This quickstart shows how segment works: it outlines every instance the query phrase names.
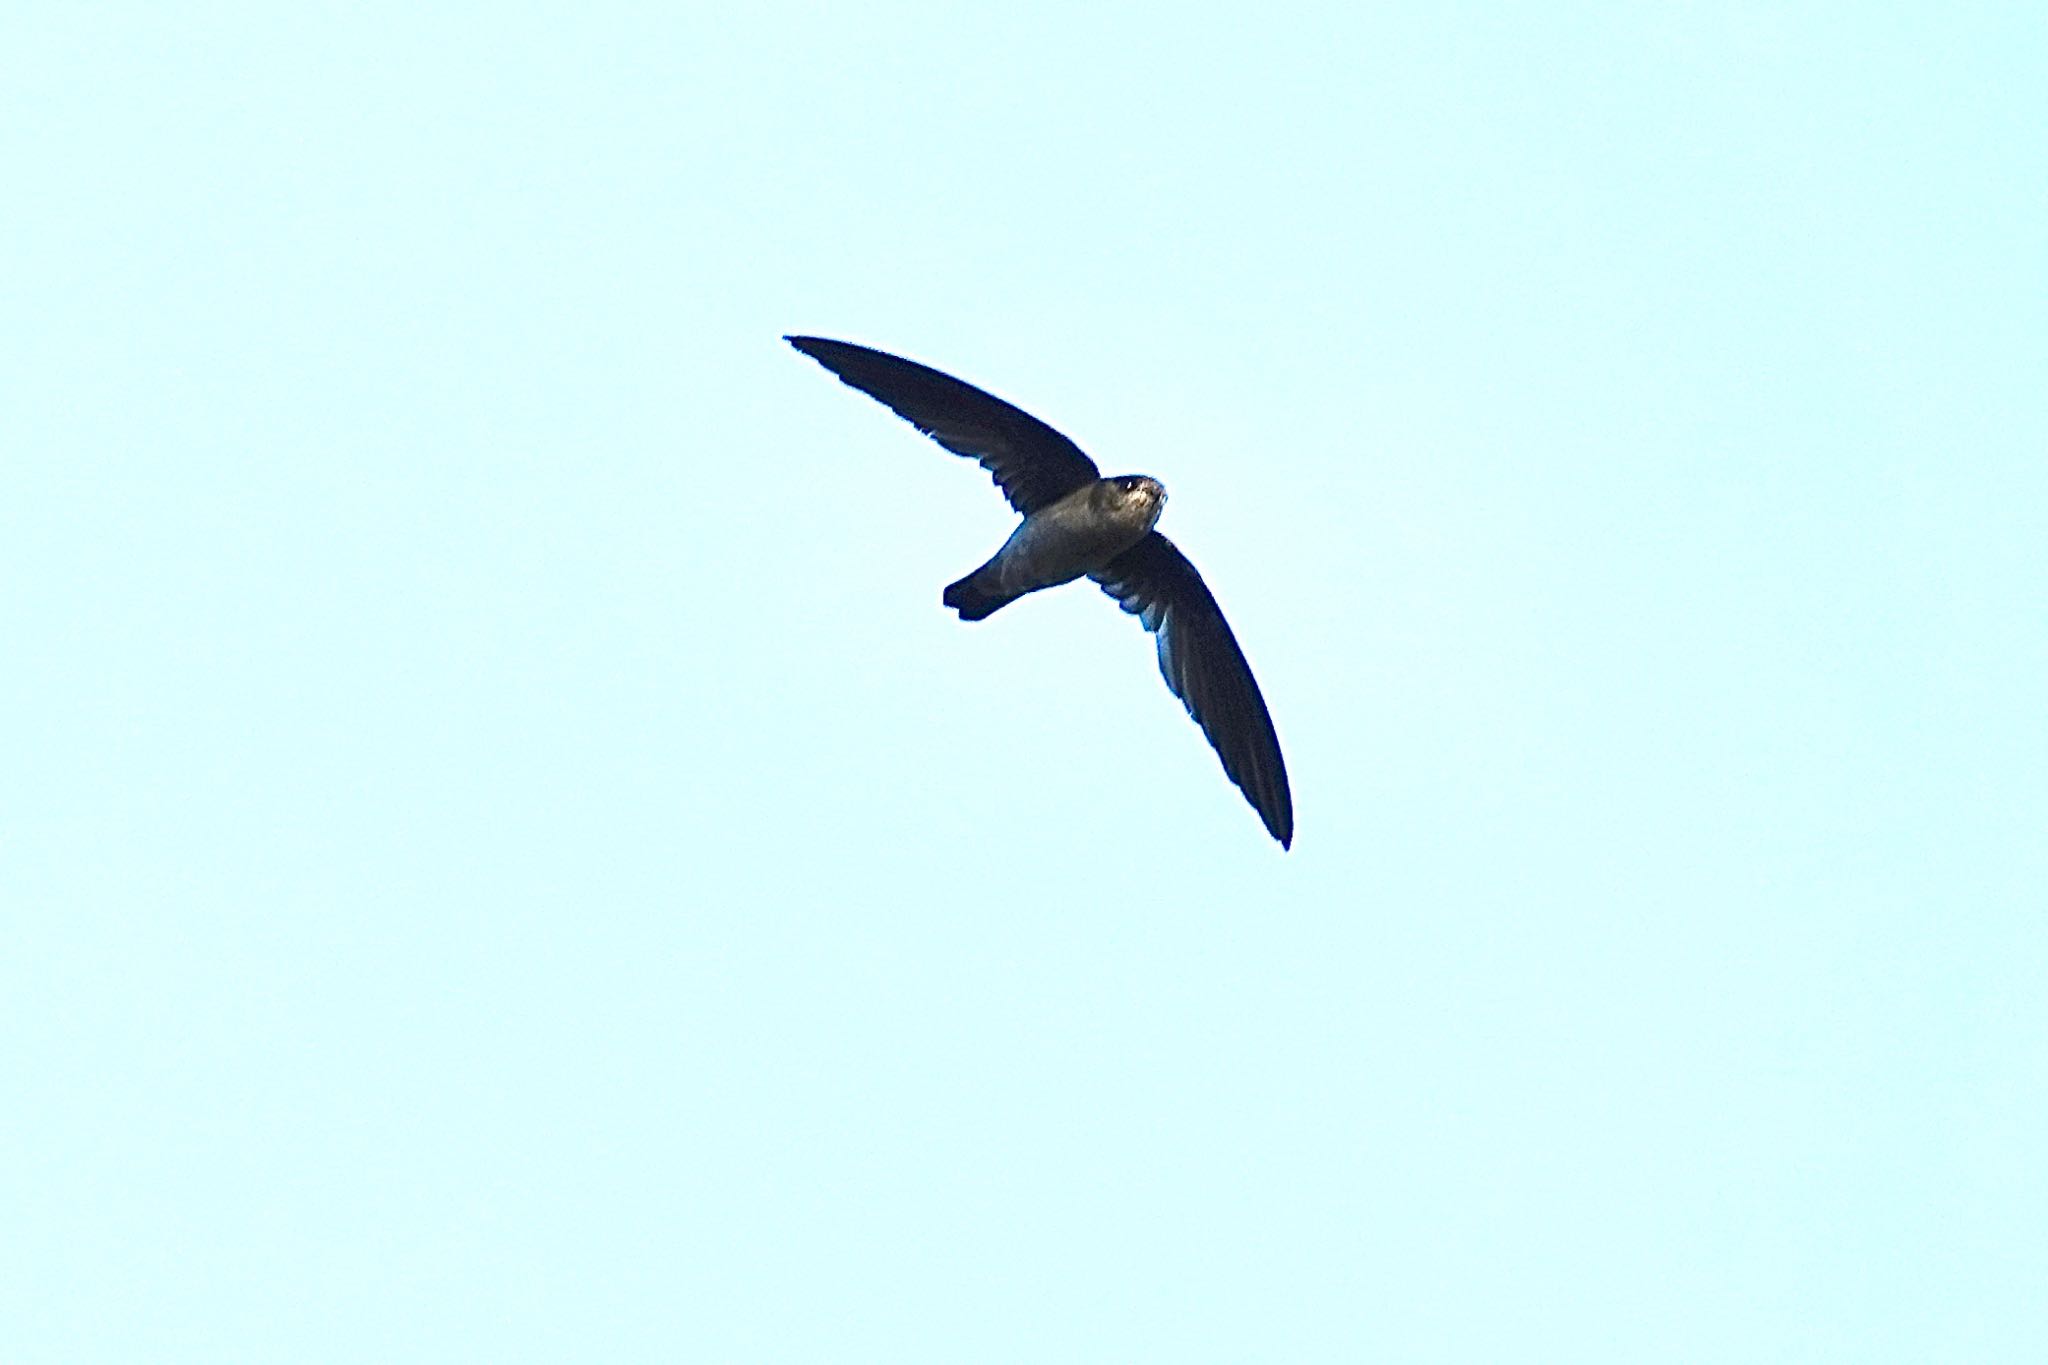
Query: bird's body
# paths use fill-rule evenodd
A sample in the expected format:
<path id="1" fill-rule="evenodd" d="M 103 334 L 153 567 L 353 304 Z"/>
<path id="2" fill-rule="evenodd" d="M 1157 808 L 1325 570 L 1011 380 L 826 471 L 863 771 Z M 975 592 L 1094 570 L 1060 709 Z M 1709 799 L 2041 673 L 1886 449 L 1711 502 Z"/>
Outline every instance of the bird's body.
<path id="1" fill-rule="evenodd" d="M 1203 730 L 1227 772 L 1282 847 L 1291 846 L 1294 816 L 1285 767 L 1269 714 L 1247 662 L 1213 597 L 1192 564 L 1156 527 L 1167 496 L 1159 481 L 1139 474 L 1106 478 L 1073 442 L 1041 421 L 986 392 L 916 362 L 845 342 L 794 336 L 785 339 L 849 384 L 888 406 L 948 449 L 980 461 L 1024 520 L 988 562 L 946 588 L 942 600 L 967 620 L 981 620 L 1026 594 L 1089 576 L 1156 635 L 1161 675 Z"/>
<path id="2" fill-rule="evenodd" d="M 1026 593 L 1056 586 L 1099 571 L 1151 531 L 1165 505 L 1165 491 L 1157 481 L 1142 475 L 1099 479 L 1028 515 L 989 562 L 947 588 L 943 600 L 968 620 L 980 620 Z"/>

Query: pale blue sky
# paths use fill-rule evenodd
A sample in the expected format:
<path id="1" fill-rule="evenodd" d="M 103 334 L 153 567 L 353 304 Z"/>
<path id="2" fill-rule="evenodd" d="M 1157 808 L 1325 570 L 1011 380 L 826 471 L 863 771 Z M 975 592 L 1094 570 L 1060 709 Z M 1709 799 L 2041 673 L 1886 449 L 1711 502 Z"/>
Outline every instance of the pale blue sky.
<path id="1" fill-rule="evenodd" d="M 788 6 L 53 5 L 0 17 L 0 562 L 5 762 L 0 767 L 0 1357 L 8 1361 L 2034 1361 L 2047 1358 L 2048 732 L 2048 19 L 2039 5 Z M 1026 405 L 1118 472 L 1153 473 L 1263 680 L 1295 780 L 1296 850 L 1276 849 L 1161 685 L 1143 634 L 1085 585 L 962 626 L 937 601 L 1012 525 L 987 479 L 781 345 L 791 330 L 852 339 L 925 359 Z"/>

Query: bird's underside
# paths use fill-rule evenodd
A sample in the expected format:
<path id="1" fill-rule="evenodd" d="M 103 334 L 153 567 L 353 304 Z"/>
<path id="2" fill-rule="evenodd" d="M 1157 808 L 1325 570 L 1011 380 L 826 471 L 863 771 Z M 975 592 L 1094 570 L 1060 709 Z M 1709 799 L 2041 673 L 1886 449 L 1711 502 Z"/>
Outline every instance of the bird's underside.
<path id="1" fill-rule="evenodd" d="M 1113 479 L 1099 479 L 1028 515 L 996 554 L 977 570 L 947 587 L 942 600 L 968 620 L 980 620 L 1023 595 L 1100 572 L 1119 555 L 1133 546 L 1155 525 L 1165 501 L 1165 491 L 1157 481 L 1144 476 L 1125 476 Z"/>
<path id="2" fill-rule="evenodd" d="M 1158 482 L 1140 475 L 1103 479 L 1093 461 L 1057 430 L 990 394 L 916 362 L 845 342 L 795 335 L 785 339 L 847 383 L 892 409 L 950 451 L 979 461 L 1024 520 L 994 558 L 947 588 L 943 600 L 968 620 L 981 620 L 1022 595 L 1084 576 L 1092 578 L 1155 635 L 1161 674 L 1207 737 L 1229 776 L 1283 847 L 1291 846 L 1293 822 L 1291 795 L 1277 736 L 1248 662 L 1199 573 L 1173 543 L 1154 529 L 1166 497 Z"/>

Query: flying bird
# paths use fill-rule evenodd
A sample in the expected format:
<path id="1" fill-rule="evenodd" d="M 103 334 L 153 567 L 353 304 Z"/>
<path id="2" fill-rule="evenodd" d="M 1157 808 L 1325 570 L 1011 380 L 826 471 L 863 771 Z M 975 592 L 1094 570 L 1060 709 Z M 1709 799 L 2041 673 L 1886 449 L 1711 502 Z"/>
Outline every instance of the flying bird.
<path id="1" fill-rule="evenodd" d="M 976 459 L 987 470 L 1023 521 L 992 558 L 945 589 L 942 602 L 968 621 L 982 620 L 1025 594 L 1089 576 L 1156 635 L 1159 666 L 1169 688 L 1181 700 L 1273 838 L 1286 849 L 1293 838 L 1292 800 L 1277 735 L 1246 658 L 1198 571 L 1173 543 L 1155 529 L 1167 497 L 1159 481 L 1139 474 L 1104 478 L 1095 463 L 1064 435 L 1038 419 L 976 387 L 913 361 L 850 343 L 804 336 L 784 338 L 850 386 L 882 403 L 951 452 Z"/>

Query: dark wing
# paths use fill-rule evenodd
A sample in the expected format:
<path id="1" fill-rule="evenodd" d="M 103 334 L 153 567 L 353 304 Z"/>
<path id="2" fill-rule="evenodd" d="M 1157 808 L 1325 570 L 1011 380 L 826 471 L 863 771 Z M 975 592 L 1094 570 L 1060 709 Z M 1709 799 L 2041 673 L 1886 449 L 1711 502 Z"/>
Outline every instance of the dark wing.
<path id="1" fill-rule="evenodd" d="M 1214 598 L 1192 564 L 1165 536 L 1153 531 L 1091 576 L 1156 635 L 1159 664 L 1168 686 L 1202 728 L 1231 780 L 1238 786 L 1282 847 L 1292 846 L 1293 818 L 1291 795 L 1277 736 L 1252 672 Z"/>
<path id="2" fill-rule="evenodd" d="M 970 385 L 921 364 L 851 343 L 792 335 L 784 339 L 850 385 L 884 404 L 953 453 L 974 458 L 991 473 L 1015 510 L 1025 516 L 1100 478 L 1097 466 L 1064 435 L 1025 412 Z"/>

